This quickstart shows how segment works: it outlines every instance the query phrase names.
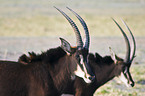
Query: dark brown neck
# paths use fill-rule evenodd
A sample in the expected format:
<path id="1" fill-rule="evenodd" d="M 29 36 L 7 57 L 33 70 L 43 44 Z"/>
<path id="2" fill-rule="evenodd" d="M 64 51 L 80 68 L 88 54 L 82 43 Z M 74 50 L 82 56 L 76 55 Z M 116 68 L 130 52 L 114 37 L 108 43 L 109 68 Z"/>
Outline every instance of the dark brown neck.
<path id="1" fill-rule="evenodd" d="M 71 60 L 73 60 L 71 58 L 73 57 L 66 55 L 64 56 L 58 60 L 58 62 L 59 63 L 55 62 L 55 65 L 53 65 L 49 64 L 52 66 L 49 66 L 50 73 L 54 83 L 59 93 L 60 92 L 61 92 L 65 89 L 66 85 L 70 84 L 68 83 L 72 81 L 71 78 L 72 75 L 74 70 L 73 68 L 75 68 L 74 64 L 73 64 Z M 74 67 L 72 67 L 73 65 Z"/>
<path id="2" fill-rule="evenodd" d="M 96 56 L 93 56 L 93 55 L 89 57 L 90 62 L 92 70 L 93 70 L 96 77 L 96 79 L 89 87 L 93 90 L 94 90 L 95 93 L 96 89 L 103 85 L 107 82 L 115 77 L 115 72 L 114 72 L 116 68 L 116 67 L 113 61 L 110 56 L 101 57 L 99 54 L 96 54 Z"/>

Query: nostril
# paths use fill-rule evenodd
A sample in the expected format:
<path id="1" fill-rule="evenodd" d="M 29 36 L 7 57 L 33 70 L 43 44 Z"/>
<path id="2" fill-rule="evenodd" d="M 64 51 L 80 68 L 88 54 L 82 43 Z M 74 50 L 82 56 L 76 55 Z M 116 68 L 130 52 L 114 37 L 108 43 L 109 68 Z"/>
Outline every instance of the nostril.
<path id="1" fill-rule="evenodd" d="M 90 79 L 92 82 L 95 78 L 95 76 L 92 76 L 87 79 Z"/>
<path id="2" fill-rule="evenodd" d="M 129 84 L 133 87 L 134 87 L 134 83 Z"/>
<path id="3" fill-rule="evenodd" d="M 92 80 L 92 77 L 88 77 L 89 80 Z"/>

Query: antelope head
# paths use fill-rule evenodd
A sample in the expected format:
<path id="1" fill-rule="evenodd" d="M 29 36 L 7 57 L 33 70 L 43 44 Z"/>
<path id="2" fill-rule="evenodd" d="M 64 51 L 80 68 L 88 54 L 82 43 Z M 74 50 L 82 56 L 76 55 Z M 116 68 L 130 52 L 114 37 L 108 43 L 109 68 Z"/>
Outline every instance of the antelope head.
<path id="1" fill-rule="evenodd" d="M 135 57 L 136 46 L 135 39 L 131 31 L 127 25 L 122 19 L 122 21 L 129 32 L 131 36 L 133 43 L 133 47 L 131 48 L 129 40 L 126 34 L 117 22 L 113 19 L 113 20 L 117 26 L 118 26 L 122 33 L 126 43 L 127 48 L 126 55 L 125 59 L 122 59 L 117 56 L 113 51 L 111 55 L 111 56 L 114 61 L 114 63 L 118 66 L 119 66 L 121 67 L 117 67 L 116 72 L 115 71 L 116 76 L 118 76 L 121 80 L 122 81 L 129 87 L 129 86 L 133 87 L 135 83 L 134 82 L 131 75 L 130 71 L 130 67 L 132 63 L 132 62 Z"/>
<path id="2" fill-rule="evenodd" d="M 72 59 L 76 64 L 77 62 L 78 67 L 77 65 L 77 70 L 75 71 L 74 72 L 75 75 L 84 79 L 84 82 L 85 80 L 88 84 L 89 83 L 95 78 L 92 72 L 89 64 L 88 61 L 89 46 L 90 42 L 89 32 L 86 24 L 84 20 L 75 12 L 71 9 L 67 7 L 67 9 L 69 9 L 78 19 L 82 25 L 84 29 L 86 37 L 86 40 L 84 45 L 82 39 L 82 38 L 80 34 L 80 32 L 78 28 L 74 22 L 68 15 L 58 8 L 54 7 L 65 17 L 72 27 L 75 33 L 77 41 L 77 46 L 74 48 L 70 46 L 70 45 L 65 39 L 61 38 L 62 44 L 62 48 L 68 52 L 69 52 L 69 54 L 73 57 Z"/>

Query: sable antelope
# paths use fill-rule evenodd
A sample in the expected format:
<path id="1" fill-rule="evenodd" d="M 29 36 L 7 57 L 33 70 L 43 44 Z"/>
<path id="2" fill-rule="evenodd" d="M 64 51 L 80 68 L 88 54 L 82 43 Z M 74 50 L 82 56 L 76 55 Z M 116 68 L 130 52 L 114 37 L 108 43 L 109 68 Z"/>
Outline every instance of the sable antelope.
<path id="1" fill-rule="evenodd" d="M 124 21 L 122 20 L 124 24 L 130 33 L 133 41 L 133 50 L 131 50 L 130 43 L 127 36 L 123 30 L 117 22 L 113 19 L 113 20 L 117 25 L 121 31 L 125 39 L 125 40 L 127 47 L 126 57 L 127 58 L 123 59 L 119 57 L 114 53 L 111 54 L 111 56 L 107 56 L 103 57 L 101 56 L 97 53 L 94 54 L 96 55 L 90 54 L 89 55 L 89 63 L 94 74 L 97 79 L 96 81 L 96 79 L 90 84 L 86 84 L 81 78 L 77 77 L 73 83 L 72 81 L 72 85 L 68 85 L 68 86 L 64 92 L 66 94 L 74 94 L 76 96 L 93 96 L 94 92 L 101 86 L 108 82 L 110 80 L 114 78 L 114 77 L 118 77 L 127 85 L 125 86 L 129 86 L 133 87 L 134 86 L 134 82 L 130 73 L 130 67 L 133 60 L 135 56 L 136 46 L 135 40 L 133 35 L 131 31 Z M 111 48 L 110 49 L 111 51 Z"/>
<path id="2" fill-rule="evenodd" d="M 91 67 L 91 68 L 95 74 L 95 77 L 98 79 L 95 79 L 93 83 L 89 84 L 86 84 L 81 78 L 77 77 L 76 78 L 75 80 L 68 84 L 67 88 L 65 89 L 63 93 L 68 94 L 74 94 L 76 96 L 92 96 L 97 89 L 101 86 L 108 82 L 110 80 L 114 78 L 115 77 L 121 77 L 125 79 L 122 79 L 127 86 L 134 86 L 134 82 L 132 78 L 129 70 L 132 62 L 135 56 L 136 45 L 134 37 L 132 33 L 128 27 L 124 22 L 123 20 L 123 22 L 129 31 L 131 35 L 133 42 L 133 49 L 131 52 L 130 47 L 130 43 L 128 39 L 128 38 L 125 33 L 116 21 L 113 19 L 114 21 L 120 29 L 123 34 L 124 37 L 126 42 L 127 48 L 126 58 L 125 59 L 119 58 L 115 53 L 111 54 L 111 56 L 107 56 L 103 57 L 101 56 L 97 53 L 96 52 L 94 56 L 91 52 L 89 55 L 89 63 Z M 33 59 L 36 55 L 33 53 L 29 53 L 30 55 L 30 57 L 22 56 L 25 60 L 24 61 L 21 57 L 20 60 L 26 62 L 26 64 L 28 60 L 33 60 Z M 73 11 L 74 10 L 68 9 L 70 10 L 78 17 L 79 17 L 78 14 Z"/>
<path id="3" fill-rule="evenodd" d="M 86 26 L 83 26 L 85 30 L 86 37 L 86 41 L 84 45 L 79 31 L 76 25 L 71 19 L 71 18 L 67 16 L 64 12 L 57 8 L 56 9 L 60 12 L 64 15 L 64 16 L 69 22 L 73 28 L 77 38 L 77 47 L 73 48 L 70 45 L 67 41 L 61 38 L 60 37 L 61 43 L 61 47 L 53 48 L 39 55 L 40 54 L 33 56 L 36 57 L 31 60 L 27 59 L 28 64 L 20 63 L 21 62 L 4 61 L 0 61 L 0 96 L 58 96 L 62 93 L 64 89 L 72 80 L 75 75 L 82 78 L 87 83 L 91 83 L 91 82 L 94 77 L 91 72 L 92 72 L 90 68 L 89 67 L 88 59 L 89 45 L 89 33 Z M 25 55 L 20 59 L 24 60 Z M 81 23 L 86 23 L 83 21 L 81 21 Z"/>
<path id="4" fill-rule="evenodd" d="M 125 33 L 116 21 L 113 19 L 114 21 L 120 29 L 123 34 L 124 37 L 126 42 L 127 48 L 126 58 L 125 59 L 119 58 L 113 51 L 111 55 L 112 56 L 107 56 L 103 57 L 101 56 L 97 53 L 96 52 L 94 56 L 94 54 L 90 53 L 88 59 L 89 59 L 89 63 L 91 67 L 91 68 L 95 74 L 95 76 L 97 79 L 96 81 L 96 79 L 90 84 L 86 84 L 81 78 L 77 77 L 76 77 L 74 81 L 73 80 L 70 85 L 69 83 L 68 85 L 64 91 L 65 94 L 74 94 L 76 96 L 93 96 L 94 93 L 98 88 L 106 83 L 115 77 L 119 77 L 127 86 L 134 86 L 134 82 L 132 78 L 129 70 L 132 62 L 135 56 L 136 45 L 134 37 L 132 33 L 128 27 L 124 22 L 123 20 L 123 22 L 129 31 L 131 35 L 133 42 L 133 49 L 131 52 L 130 47 L 130 43 L 128 39 L 128 38 Z M 25 59 L 27 59 L 27 61 L 20 58 L 23 61 L 27 63 L 28 60 L 34 60 L 32 59 L 36 56 L 33 52 L 28 54 L 30 54 L 30 58 L 21 56 Z"/>

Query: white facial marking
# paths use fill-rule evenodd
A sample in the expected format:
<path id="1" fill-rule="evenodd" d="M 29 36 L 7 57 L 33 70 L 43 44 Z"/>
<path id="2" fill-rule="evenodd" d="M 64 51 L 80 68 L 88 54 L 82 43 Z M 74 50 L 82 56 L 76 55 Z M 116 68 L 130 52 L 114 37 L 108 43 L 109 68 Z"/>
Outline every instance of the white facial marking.
<path id="1" fill-rule="evenodd" d="M 91 76 L 87 73 L 87 70 L 83 61 L 83 57 L 84 56 L 80 55 L 81 61 L 80 63 L 82 64 L 87 78 Z"/>
<path id="2" fill-rule="evenodd" d="M 83 64 L 83 57 L 84 56 L 80 55 L 80 64 Z"/>
<path id="3" fill-rule="evenodd" d="M 84 74 L 84 70 L 83 72 L 79 65 L 77 65 L 77 70 L 73 73 L 77 76 L 83 78 L 86 83 L 91 83 L 91 81 L 88 77 L 87 79 L 88 75 L 87 77 L 85 73 Z"/>
<path id="4" fill-rule="evenodd" d="M 128 80 L 127 79 L 124 75 L 122 71 L 121 74 L 118 78 L 124 83 L 125 83 L 126 86 L 129 87 L 132 85 L 128 84 Z"/>
<path id="5" fill-rule="evenodd" d="M 77 70 L 74 72 L 75 74 L 76 75 L 83 78 L 85 75 L 85 74 L 82 70 L 78 64 L 77 66 Z"/>

